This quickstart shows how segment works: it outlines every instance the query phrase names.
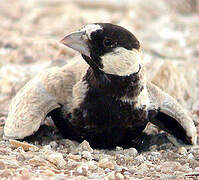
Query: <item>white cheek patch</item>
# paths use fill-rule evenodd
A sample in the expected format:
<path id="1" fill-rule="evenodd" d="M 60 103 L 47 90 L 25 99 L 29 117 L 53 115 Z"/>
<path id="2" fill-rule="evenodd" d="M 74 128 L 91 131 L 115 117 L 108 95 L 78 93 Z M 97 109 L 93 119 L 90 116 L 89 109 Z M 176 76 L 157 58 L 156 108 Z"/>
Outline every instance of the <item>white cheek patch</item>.
<path id="1" fill-rule="evenodd" d="M 91 39 L 91 33 L 97 31 L 98 30 L 102 30 L 103 29 L 100 25 L 96 24 L 89 24 L 85 26 L 79 31 L 86 31 L 86 34 L 89 39 Z"/>
<path id="2" fill-rule="evenodd" d="M 105 55 L 100 58 L 102 58 L 103 70 L 106 73 L 113 74 L 121 76 L 125 76 L 139 71 L 139 66 L 141 63 L 141 57 L 140 52 L 134 49 L 132 50 L 128 50 L 124 48 L 120 47 L 118 48 L 116 48 L 113 52 L 105 54 Z"/>

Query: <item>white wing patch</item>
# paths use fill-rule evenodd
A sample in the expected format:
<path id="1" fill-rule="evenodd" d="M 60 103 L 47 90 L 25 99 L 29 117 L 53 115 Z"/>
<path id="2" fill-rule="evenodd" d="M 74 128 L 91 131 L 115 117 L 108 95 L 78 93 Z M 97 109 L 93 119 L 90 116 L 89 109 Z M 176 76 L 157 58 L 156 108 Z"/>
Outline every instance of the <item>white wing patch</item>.
<path id="1" fill-rule="evenodd" d="M 79 31 L 86 31 L 86 34 L 89 39 L 91 39 L 91 33 L 101 29 L 102 30 L 103 29 L 100 25 L 96 24 L 89 24 L 85 26 Z"/>

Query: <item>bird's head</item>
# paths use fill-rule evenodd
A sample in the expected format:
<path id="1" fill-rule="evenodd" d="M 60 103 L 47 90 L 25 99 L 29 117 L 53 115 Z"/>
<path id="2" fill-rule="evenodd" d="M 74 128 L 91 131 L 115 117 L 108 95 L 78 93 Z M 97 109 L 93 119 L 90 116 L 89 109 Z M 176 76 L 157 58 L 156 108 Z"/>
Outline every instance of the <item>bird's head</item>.
<path id="1" fill-rule="evenodd" d="M 89 24 L 85 26 L 81 29 L 66 36 L 61 40 L 61 43 L 81 53 L 84 59 L 94 71 L 98 71 L 106 73 L 111 74 L 122 76 L 127 76 L 131 74 L 139 71 L 140 65 L 140 43 L 133 34 L 124 28 L 119 26 L 108 23 L 96 23 L 94 24 Z"/>

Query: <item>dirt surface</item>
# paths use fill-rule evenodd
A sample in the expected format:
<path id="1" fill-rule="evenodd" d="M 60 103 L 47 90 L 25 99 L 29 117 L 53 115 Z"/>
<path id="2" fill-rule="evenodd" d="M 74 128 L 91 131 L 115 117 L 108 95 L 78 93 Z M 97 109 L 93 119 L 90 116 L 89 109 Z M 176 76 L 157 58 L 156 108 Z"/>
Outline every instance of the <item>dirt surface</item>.
<path id="1" fill-rule="evenodd" d="M 38 0 L 16 1 L 9 0 L 1 2 L 0 9 L 0 129 L 1 136 L 0 147 L 0 179 L 19 179 L 23 180 L 42 179 L 119 179 L 197 179 L 199 175 L 199 148 L 193 148 L 175 147 L 169 142 L 165 133 L 150 125 L 130 149 L 125 149 L 121 147 L 111 150 L 102 150 L 94 149 L 85 141 L 79 143 L 62 138 L 55 128 L 43 126 L 35 135 L 24 140 L 29 144 L 13 141 L 6 141 L 2 140 L 3 125 L 8 113 L 9 105 L 12 98 L 24 84 L 42 70 L 54 66 L 62 66 L 73 58 L 80 58 L 77 53 L 59 44 L 59 40 L 72 31 L 79 29 L 82 25 L 94 22 L 111 22 L 122 26 L 133 32 L 138 38 L 142 45 L 144 62 L 147 70 L 147 78 L 179 101 L 191 114 L 198 129 L 199 100 L 199 39 L 198 35 L 199 21 L 199 3 L 195 0 L 157 1 L 147 0 L 141 1 L 137 0 L 124 2 L 115 0 L 107 1 L 77 0 L 73 1 L 67 0 Z"/>

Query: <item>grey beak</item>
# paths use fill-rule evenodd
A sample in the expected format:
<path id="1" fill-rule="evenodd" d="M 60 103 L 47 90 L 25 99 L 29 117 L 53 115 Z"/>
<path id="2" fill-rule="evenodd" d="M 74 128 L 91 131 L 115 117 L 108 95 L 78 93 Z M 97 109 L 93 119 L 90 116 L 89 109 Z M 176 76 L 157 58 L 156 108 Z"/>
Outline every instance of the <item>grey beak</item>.
<path id="1" fill-rule="evenodd" d="M 64 37 L 60 42 L 65 45 L 77 51 L 86 56 L 90 57 L 90 53 L 88 45 L 88 39 L 86 35 L 86 32 L 84 31 L 76 31 L 78 32 L 74 32 Z"/>

